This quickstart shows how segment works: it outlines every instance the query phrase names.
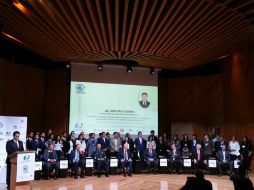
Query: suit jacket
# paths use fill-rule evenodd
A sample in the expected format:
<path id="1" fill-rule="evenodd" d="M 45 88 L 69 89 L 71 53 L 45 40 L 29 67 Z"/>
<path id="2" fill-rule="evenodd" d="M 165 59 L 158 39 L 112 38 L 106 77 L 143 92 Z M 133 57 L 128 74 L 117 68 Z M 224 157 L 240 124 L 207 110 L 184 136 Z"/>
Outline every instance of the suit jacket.
<path id="1" fill-rule="evenodd" d="M 120 161 L 125 159 L 124 150 L 125 149 L 120 149 L 118 154 L 118 158 Z M 128 148 L 127 152 L 128 156 L 128 160 L 132 159 L 132 153 Z"/>
<path id="2" fill-rule="evenodd" d="M 195 145 L 193 140 L 192 139 L 190 145 L 191 143 L 191 152 L 194 152 L 196 150 L 196 146 L 197 144 L 201 144 L 201 141 L 197 140 L 196 141 Z"/>
<path id="3" fill-rule="evenodd" d="M 106 154 L 104 150 L 100 150 L 99 152 L 99 150 L 95 150 L 93 153 L 92 157 L 93 157 L 96 162 L 98 159 L 106 159 Z"/>
<path id="4" fill-rule="evenodd" d="M 149 101 L 146 101 L 146 104 L 143 103 L 143 101 L 140 101 L 139 103 L 141 107 L 145 108 L 149 107 L 150 103 Z"/>
<path id="5" fill-rule="evenodd" d="M 99 137 L 101 138 L 98 138 L 98 143 L 101 144 L 101 149 L 109 149 L 110 147 L 109 139 L 105 138 L 105 142 L 103 139 L 104 138 Z"/>
<path id="6" fill-rule="evenodd" d="M 175 150 L 175 155 L 173 150 L 172 149 L 168 154 L 167 157 L 168 155 L 169 161 L 174 161 L 174 160 L 178 161 L 181 160 L 180 151 L 179 150 Z"/>
<path id="7" fill-rule="evenodd" d="M 92 156 L 92 155 L 96 148 L 97 140 L 95 139 L 89 138 L 87 141 L 87 145 L 86 143 L 87 148 L 87 152 L 89 157 Z"/>
<path id="8" fill-rule="evenodd" d="M 24 151 L 23 142 L 19 140 L 18 141 L 19 147 L 18 147 L 16 142 L 12 139 L 12 140 L 7 141 L 6 145 L 6 149 L 7 155 L 6 163 L 9 163 L 10 161 L 10 155 L 14 153 L 14 152 L 23 151 Z"/>
<path id="9" fill-rule="evenodd" d="M 221 146 L 224 145 L 228 146 L 226 141 L 216 141 L 215 140 L 214 145 L 215 152 L 217 152 L 221 150 L 222 150 Z"/>
<path id="10" fill-rule="evenodd" d="M 76 149 L 75 149 L 71 151 L 70 156 L 71 161 L 75 159 L 76 153 Z M 79 156 L 79 160 L 82 159 L 83 156 L 82 155 L 79 150 L 78 152 Z"/>
<path id="11" fill-rule="evenodd" d="M 135 148 L 137 152 L 139 151 L 140 152 L 144 152 L 144 151 L 146 148 L 146 140 L 142 138 L 142 145 L 140 142 L 139 138 L 136 138 L 135 141 L 135 145 L 136 147 Z"/>
<path id="12" fill-rule="evenodd" d="M 47 150 L 45 150 L 43 154 L 43 157 L 42 157 L 44 161 L 46 161 L 47 162 L 49 158 L 49 151 Z M 53 153 L 53 159 L 58 160 L 57 152 L 54 150 Z"/>
<path id="13" fill-rule="evenodd" d="M 198 154 L 197 150 L 193 152 L 192 155 L 192 159 L 194 159 L 198 160 Z M 201 148 L 200 153 L 200 161 L 204 161 L 204 152 Z"/>
<path id="14" fill-rule="evenodd" d="M 39 139 L 37 142 L 34 138 L 34 140 L 32 140 L 31 144 L 32 142 L 32 150 L 35 150 L 36 152 L 37 148 L 43 149 L 43 144 L 41 140 Z"/>
<path id="15" fill-rule="evenodd" d="M 155 150 L 153 149 L 152 148 L 152 152 L 150 155 L 149 150 L 150 149 L 146 149 L 144 153 L 144 160 L 146 161 L 150 158 L 155 159 L 153 160 L 157 159 L 157 154 Z"/>
<path id="16" fill-rule="evenodd" d="M 110 141 L 110 151 L 112 152 L 116 152 L 114 151 L 118 152 L 121 147 L 122 147 L 120 139 L 117 139 L 116 144 L 115 143 L 115 138 L 111 138 Z"/>
<path id="17" fill-rule="evenodd" d="M 219 162 L 223 162 L 223 151 L 220 151 L 216 153 L 216 156 Z M 225 151 L 225 159 L 228 163 L 230 160 L 230 155 L 228 151 Z"/>
<path id="18" fill-rule="evenodd" d="M 203 142 L 203 146 L 204 154 L 207 155 L 212 155 L 213 153 L 213 141 L 209 140 L 208 141 L 204 140 Z"/>

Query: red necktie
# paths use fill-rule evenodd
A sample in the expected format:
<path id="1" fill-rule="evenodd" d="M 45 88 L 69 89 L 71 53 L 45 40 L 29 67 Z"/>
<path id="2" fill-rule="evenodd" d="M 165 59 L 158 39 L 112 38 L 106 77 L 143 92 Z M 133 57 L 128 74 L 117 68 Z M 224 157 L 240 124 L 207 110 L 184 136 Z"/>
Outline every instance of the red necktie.
<path id="1" fill-rule="evenodd" d="M 198 150 L 198 162 L 200 159 L 200 150 Z"/>

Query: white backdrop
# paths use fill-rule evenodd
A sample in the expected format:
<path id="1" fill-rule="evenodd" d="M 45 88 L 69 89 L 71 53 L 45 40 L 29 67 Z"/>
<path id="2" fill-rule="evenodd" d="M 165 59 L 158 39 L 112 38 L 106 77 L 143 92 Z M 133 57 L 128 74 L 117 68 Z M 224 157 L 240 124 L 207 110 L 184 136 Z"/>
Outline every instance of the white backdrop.
<path id="1" fill-rule="evenodd" d="M 6 165 L 5 163 L 7 155 L 6 150 L 6 143 L 7 141 L 12 139 L 13 137 L 13 133 L 14 131 L 18 131 L 20 132 L 20 136 L 19 140 L 23 141 L 24 143 L 24 149 L 25 147 L 26 138 L 27 130 L 27 117 L 22 117 L 4 116 L 0 116 L 0 161 L 0 183 L 5 183 L 6 181 Z"/>

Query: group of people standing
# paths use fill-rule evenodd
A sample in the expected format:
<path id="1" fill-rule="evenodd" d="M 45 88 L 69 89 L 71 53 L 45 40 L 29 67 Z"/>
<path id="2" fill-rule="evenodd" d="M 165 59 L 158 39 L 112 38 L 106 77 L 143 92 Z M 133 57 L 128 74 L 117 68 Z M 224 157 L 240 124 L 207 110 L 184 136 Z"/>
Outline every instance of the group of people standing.
<path id="1" fill-rule="evenodd" d="M 26 149 L 36 151 L 36 160 L 43 160 L 46 179 L 49 179 L 49 171 L 54 168 L 55 172 L 54 178 L 57 178 L 59 169 L 58 161 L 64 158 L 69 160 L 69 169 L 77 180 L 80 167 L 80 178 L 85 177 L 85 158 L 92 157 L 94 160 L 96 175 L 101 176 L 100 170 L 104 170 L 107 177 L 109 174 L 109 159 L 114 157 L 118 159 L 121 170 L 124 176 L 131 176 L 132 172 L 133 162 L 140 161 L 144 163 L 147 167 L 148 172 L 154 172 L 157 168 L 159 155 L 168 159 L 169 172 L 181 172 L 184 158 L 191 158 L 194 169 L 207 169 L 207 161 L 211 158 L 217 158 L 218 169 L 221 174 L 227 169 L 232 173 L 232 161 L 237 159 L 241 161 L 246 169 L 249 169 L 252 153 L 252 146 L 247 137 L 244 137 L 240 144 L 234 135 L 229 142 L 225 141 L 223 136 L 218 135 L 212 140 L 208 134 L 205 134 L 203 139 L 199 140 L 195 134 L 189 139 L 187 134 L 184 134 L 180 140 L 176 134 L 171 141 L 168 139 L 166 133 L 159 137 L 155 136 L 153 129 L 147 139 L 142 136 L 142 132 L 138 132 L 138 136 L 133 140 L 128 132 L 123 139 L 120 133 L 114 132 L 112 137 L 109 133 L 104 132 L 100 133 L 97 139 L 95 133 L 90 133 L 86 140 L 83 132 L 77 136 L 73 130 L 69 135 L 65 132 L 61 135 L 55 136 L 50 129 L 48 133 L 30 132 L 27 137 L 25 145 Z M 23 151 L 23 143 L 15 144 L 10 142 L 15 142 L 16 136 L 20 134 L 17 131 L 13 136 L 13 140 L 7 142 L 6 148 L 8 155 L 17 150 Z M 10 165 L 7 157 L 7 170 Z M 11 150 L 10 147 L 15 147 L 16 149 Z M 10 182 L 7 177 L 7 184 Z"/>

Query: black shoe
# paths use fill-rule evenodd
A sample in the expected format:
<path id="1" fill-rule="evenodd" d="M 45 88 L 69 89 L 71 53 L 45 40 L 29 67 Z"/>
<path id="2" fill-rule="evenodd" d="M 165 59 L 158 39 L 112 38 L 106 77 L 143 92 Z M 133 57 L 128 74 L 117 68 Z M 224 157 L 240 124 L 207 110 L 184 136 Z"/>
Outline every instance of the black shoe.
<path id="1" fill-rule="evenodd" d="M 98 177 L 101 177 L 101 175 L 102 174 L 98 173 Z"/>
<path id="2" fill-rule="evenodd" d="M 47 180 L 51 179 L 47 176 L 43 179 Z"/>
<path id="3" fill-rule="evenodd" d="M 109 177 L 109 174 L 107 173 L 104 175 L 107 177 Z"/>
<path id="4" fill-rule="evenodd" d="M 85 178 L 85 176 L 86 175 L 82 174 L 81 173 L 80 178 Z"/>
<path id="5" fill-rule="evenodd" d="M 126 177 L 126 173 L 124 173 L 124 177 Z"/>
<path id="6" fill-rule="evenodd" d="M 75 174 L 74 179 L 78 179 L 78 176 L 76 175 Z"/>
<path id="7" fill-rule="evenodd" d="M 54 179 L 57 179 L 57 176 L 54 176 Z"/>
<path id="8" fill-rule="evenodd" d="M 128 176 L 131 177 L 133 175 L 130 173 L 128 173 Z"/>

